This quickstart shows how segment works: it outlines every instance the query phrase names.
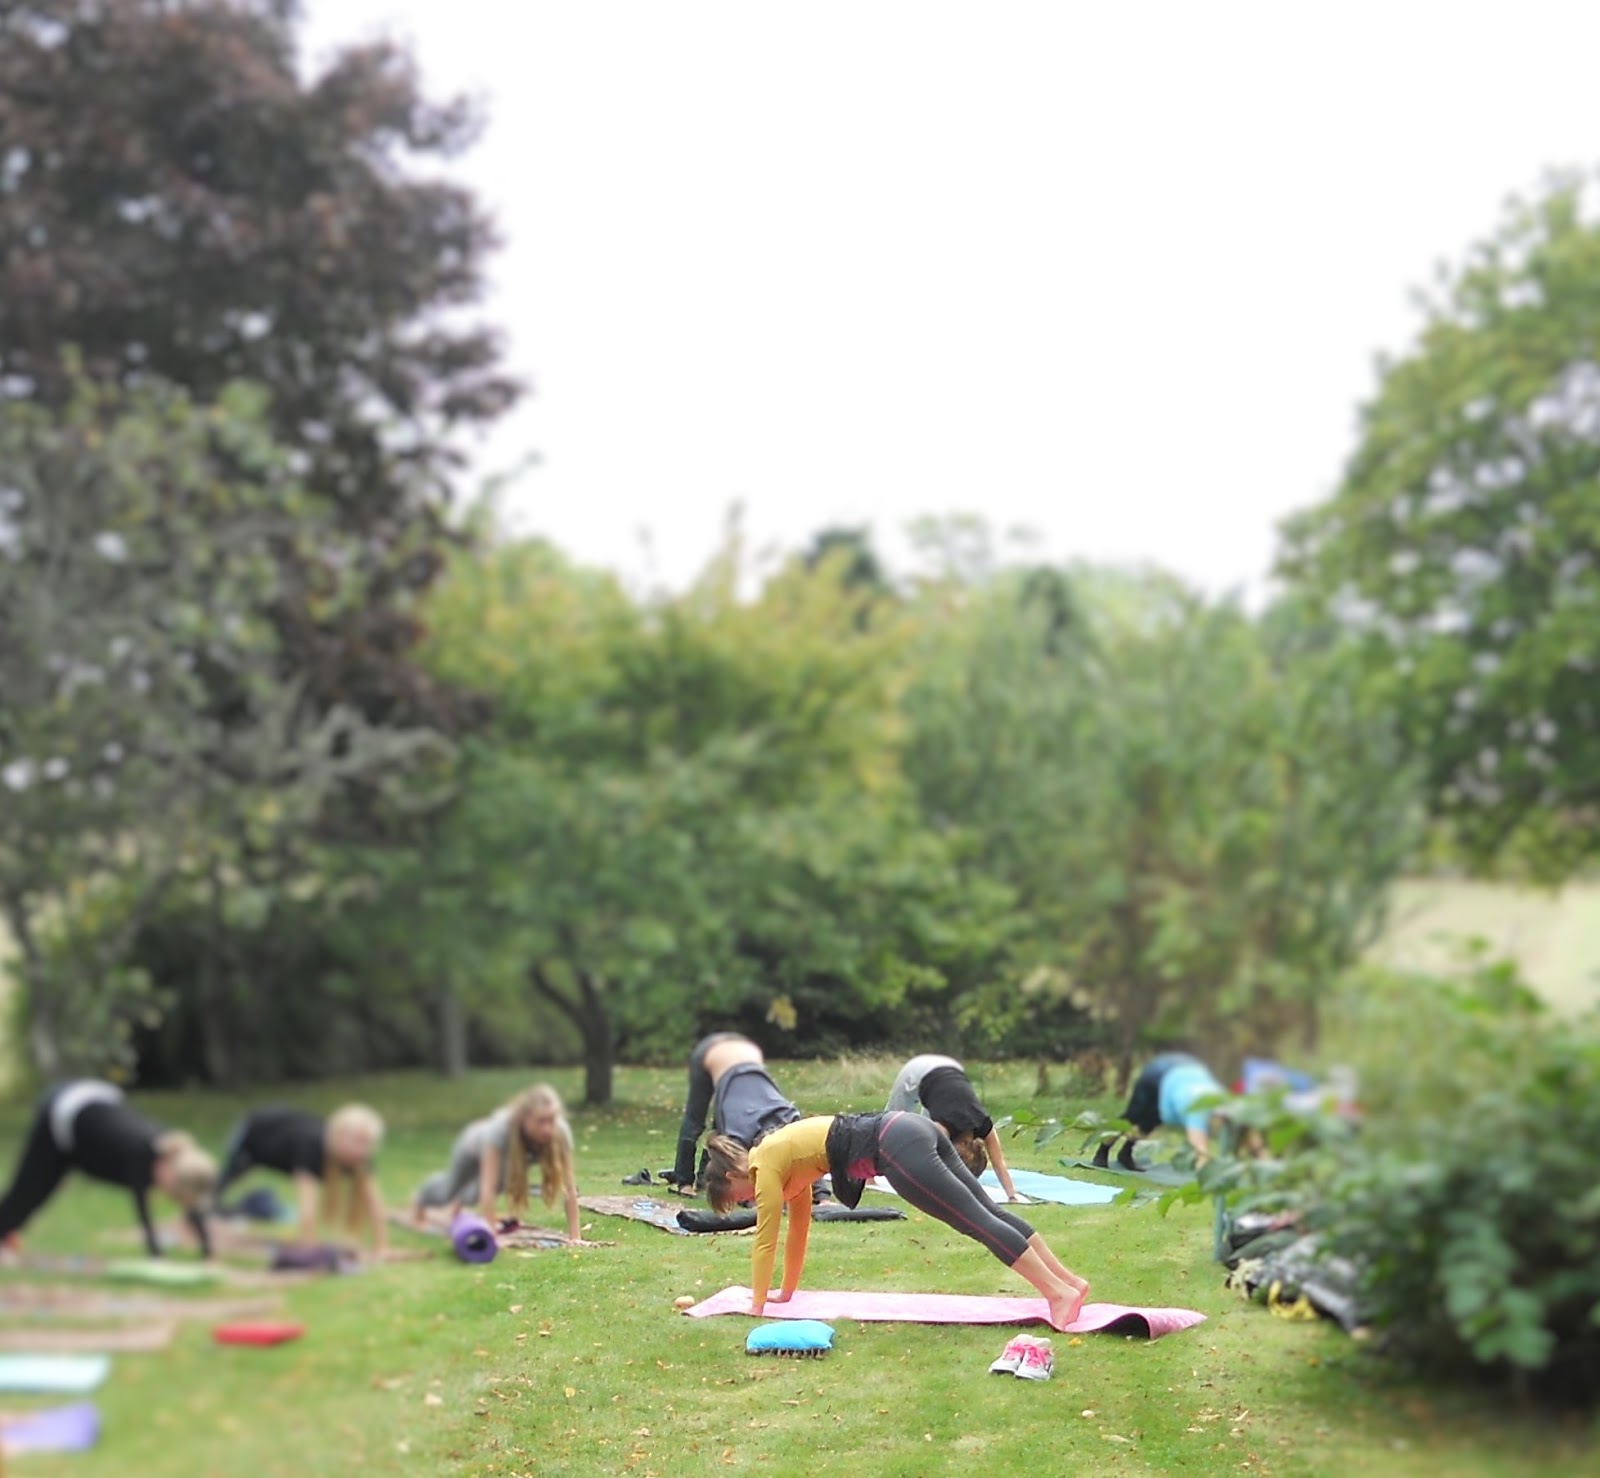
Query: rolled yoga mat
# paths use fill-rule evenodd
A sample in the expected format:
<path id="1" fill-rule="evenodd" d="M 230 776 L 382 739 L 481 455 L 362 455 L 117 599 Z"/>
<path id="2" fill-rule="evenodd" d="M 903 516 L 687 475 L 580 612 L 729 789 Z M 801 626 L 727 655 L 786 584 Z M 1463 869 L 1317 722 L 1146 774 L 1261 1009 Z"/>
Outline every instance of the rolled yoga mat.
<path id="1" fill-rule="evenodd" d="M 973 1325 L 1022 1325 L 1048 1322 L 1047 1303 L 1040 1298 L 907 1293 L 798 1290 L 787 1303 L 768 1303 L 759 1318 Z M 1091 1302 L 1065 1333 L 1110 1332 L 1155 1338 L 1205 1322 L 1204 1314 L 1180 1308 L 1145 1308 Z M 750 1289 L 731 1286 L 683 1312 L 696 1318 L 727 1314 L 750 1315 Z"/>
<path id="2" fill-rule="evenodd" d="M 486 1264 L 494 1260 L 500 1248 L 494 1231 L 482 1218 L 468 1211 L 462 1211 L 455 1217 L 450 1230 L 450 1239 L 456 1254 L 461 1261 L 472 1264 Z"/>

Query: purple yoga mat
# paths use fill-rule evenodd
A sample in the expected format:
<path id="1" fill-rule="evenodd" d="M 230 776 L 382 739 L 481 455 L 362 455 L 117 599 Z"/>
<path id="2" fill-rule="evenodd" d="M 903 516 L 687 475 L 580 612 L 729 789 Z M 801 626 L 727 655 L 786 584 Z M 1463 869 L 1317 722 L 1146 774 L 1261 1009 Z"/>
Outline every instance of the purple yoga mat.
<path id="1" fill-rule="evenodd" d="M 450 1240 L 459 1259 L 471 1264 L 485 1264 L 494 1260 L 500 1248 L 495 1233 L 488 1223 L 474 1213 L 462 1210 L 453 1220 L 450 1231 Z"/>
<path id="2" fill-rule="evenodd" d="M 27 1414 L 4 1426 L 0 1434 L 7 1455 L 81 1451 L 92 1448 L 99 1438 L 100 1424 L 97 1407 L 91 1403 L 77 1404 Z"/>
<path id="3" fill-rule="evenodd" d="M 931 1294 L 801 1290 L 788 1303 L 767 1303 L 761 1318 L 974 1325 L 1016 1325 L 1048 1322 L 1046 1301 L 1039 1298 Z M 1206 1316 L 1196 1311 L 1177 1308 L 1143 1308 L 1104 1303 L 1086 1303 L 1078 1319 L 1065 1333 L 1107 1332 L 1140 1335 L 1153 1339 L 1204 1322 Z M 750 1314 L 750 1289 L 730 1286 L 684 1312 L 696 1318 L 727 1314 Z"/>

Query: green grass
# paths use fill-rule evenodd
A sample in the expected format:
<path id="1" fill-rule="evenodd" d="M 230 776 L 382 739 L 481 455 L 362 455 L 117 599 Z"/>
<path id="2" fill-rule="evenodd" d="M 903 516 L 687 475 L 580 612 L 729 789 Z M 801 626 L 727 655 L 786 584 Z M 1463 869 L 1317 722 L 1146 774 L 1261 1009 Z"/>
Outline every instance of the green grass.
<path id="1" fill-rule="evenodd" d="M 1210 1221 L 1203 1212 L 1114 1207 L 1029 1212 L 1056 1249 L 1109 1300 L 1195 1306 L 1210 1322 L 1152 1344 L 1091 1335 L 1074 1347 L 1059 1338 L 1056 1379 L 1042 1387 L 984 1373 L 1006 1337 L 1000 1330 L 841 1324 L 831 1358 L 793 1363 L 744 1356 L 745 1320 L 679 1318 L 672 1300 L 748 1281 L 748 1238 L 677 1239 L 636 1224 L 592 1217 L 590 1236 L 615 1240 L 615 1247 L 506 1256 L 479 1270 L 439 1257 L 297 1288 L 288 1306 L 311 1330 L 304 1342 L 266 1351 L 215 1348 L 203 1327 L 188 1328 L 166 1354 L 120 1356 L 101 1395 L 105 1440 L 86 1457 L 18 1460 L 18 1472 L 138 1475 L 526 1474 L 939 1473 L 974 1464 L 997 1473 L 1513 1474 L 1594 1472 L 1593 1431 L 1513 1413 L 1475 1393 L 1449 1395 L 1401 1383 L 1331 1326 L 1283 1322 L 1227 1293 L 1210 1258 Z M 916 1217 L 906 1223 L 815 1228 L 805 1282 L 810 1286 L 1025 1293 L 1000 1264 L 941 1225 Z M 393 1202 L 441 1160 L 459 1123 L 509 1095 L 524 1078 L 495 1072 L 456 1085 L 414 1075 L 319 1087 L 296 1097 L 313 1108 L 361 1095 L 382 1108 L 391 1124 L 381 1172 Z M 575 1113 L 581 1188 L 609 1192 L 628 1171 L 670 1162 L 681 1074 L 628 1069 L 610 1110 Z M 111 1252 L 132 1221 L 126 1197 L 76 1182 L 29 1230 L 31 1248 Z M 778 1078 L 806 1108 L 877 1108 L 895 1063 L 779 1064 Z M 243 1102 L 216 1096 L 147 1098 L 149 1111 L 219 1142 Z M 975 1069 L 993 1108 L 1033 1103 L 1033 1066 Z M 1017 1142 L 1017 1164 L 1053 1170 L 1058 1152 Z M 0 1143 L 15 1143 L 26 1108 L 0 1111 Z M 556 1071 L 552 1081 L 576 1098 L 576 1074 Z"/>

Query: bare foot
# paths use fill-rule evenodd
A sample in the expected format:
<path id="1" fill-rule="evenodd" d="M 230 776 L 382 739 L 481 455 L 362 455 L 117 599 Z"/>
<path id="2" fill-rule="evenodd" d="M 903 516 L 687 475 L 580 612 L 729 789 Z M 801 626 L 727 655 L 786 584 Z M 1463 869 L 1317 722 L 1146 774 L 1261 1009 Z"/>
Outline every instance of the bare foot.
<path id="1" fill-rule="evenodd" d="M 1065 1331 L 1079 1318 L 1082 1309 L 1087 1288 L 1070 1288 L 1065 1292 L 1048 1300 L 1050 1324 L 1058 1331 Z"/>

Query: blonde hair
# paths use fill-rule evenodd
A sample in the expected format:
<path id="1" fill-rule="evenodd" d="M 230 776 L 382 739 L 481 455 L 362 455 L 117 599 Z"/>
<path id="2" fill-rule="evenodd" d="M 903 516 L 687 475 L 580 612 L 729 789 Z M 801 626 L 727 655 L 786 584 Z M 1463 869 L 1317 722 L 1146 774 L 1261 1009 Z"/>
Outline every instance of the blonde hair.
<path id="1" fill-rule="evenodd" d="M 193 1136 L 181 1131 L 168 1131 L 154 1142 L 157 1158 L 166 1164 L 170 1174 L 172 1198 L 187 1211 L 203 1210 L 209 1203 L 218 1181 L 218 1169 L 215 1159 L 197 1144 Z"/>
<path id="2" fill-rule="evenodd" d="M 505 1184 L 509 1209 L 519 1219 L 526 1211 L 530 1190 L 529 1145 L 521 1128 L 522 1120 L 531 1109 L 552 1110 L 556 1117 L 554 1132 L 540 1149 L 541 1195 L 546 1206 L 552 1206 L 573 1174 L 572 1137 L 563 1102 L 554 1088 L 547 1084 L 536 1084 L 512 1099 L 507 1106 L 510 1113 L 505 1174 Z"/>
<path id="3" fill-rule="evenodd" d="M 738 1200 L 731 1191 L 729 1180 L 735 1177 L 749 1179 L 749 1151 L 741 1144 L 727 1135 L 713 1134 L 707 1141 L 706 1194 L 712 1209 L 719 1214 L 725 1214 Z"/>
<path id="4" fill-rule="evenodd" d="M 320 1211 L 323 1222 L 328 1226 L 338 1225 L 341 1193 L 345 1191 L 344 1226 L 354 1236 L 369 1230 L 370 1209 L 367 1191 L 373 1177 L 370 1162 L 351 1167 L 340 1165 L 330 1151 L 335 1135 L 348 1131 L 372 1140 L 375 1153 L 384 1135 L 384 1121 L 376 1111 L 365 1104 L 351 1103 L 341 1107 L 327 1118 L 324 1133 L 324 1165 Z"/>

